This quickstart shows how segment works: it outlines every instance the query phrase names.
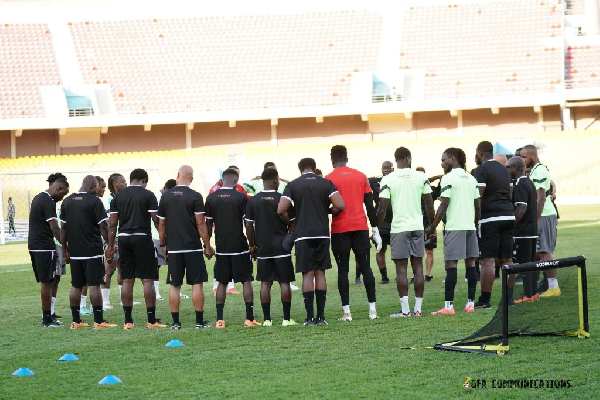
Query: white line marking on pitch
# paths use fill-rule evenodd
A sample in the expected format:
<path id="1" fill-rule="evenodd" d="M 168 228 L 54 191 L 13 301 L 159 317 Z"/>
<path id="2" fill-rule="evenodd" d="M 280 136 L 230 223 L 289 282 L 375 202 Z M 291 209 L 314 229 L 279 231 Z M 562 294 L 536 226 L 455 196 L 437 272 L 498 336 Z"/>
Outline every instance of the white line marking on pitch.
<path id="1" fill-rule="evenodd" d="M 0 271 L 0 273 L 7 273 L 22 272 L 29 271 L 32 269 L 20 269 L 16 270 L 12 270 Z"/>
<path id="2" fill-rule="evenodd" d="M 600 220 L 595 222 L 582 224 L 572 225 L 563 226 L 559 226 L 558 229 L 562 229 L 575 228 L 589 226 L 598 225 L 600 224 Z"/>

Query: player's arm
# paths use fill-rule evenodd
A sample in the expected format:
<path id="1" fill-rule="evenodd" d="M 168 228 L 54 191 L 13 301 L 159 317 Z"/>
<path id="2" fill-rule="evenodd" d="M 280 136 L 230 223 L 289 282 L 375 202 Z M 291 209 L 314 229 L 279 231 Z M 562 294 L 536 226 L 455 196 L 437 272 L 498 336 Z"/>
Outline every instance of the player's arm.
<path id="1" fill-rule="evenodd" d="M 524 190 L 522 185 L 517 185 L 513 187 L 514 196 L 515 214 L 515 222 L 519 222 L 522 218 L 526 212 L 528 208 L 527 200 L 528 200 L 527 192 Z"/>
<path id="2" fill-rule="evenodd" d="M 527 210 L 527 204 L 521 203 L 522 204 L 518 204 L 515 211 L 515 223 L 518 223 L 522 218 L 526 212 Z"/>
<path id="3" fill-rule="evenodd" d="M 345 207 L 344 201 L 340 193 L 336 191 L 332 194 L 331 194 L 329 198 L 332 205 L 332 209 L 331 210 L 332 215 L 337 215 L 344 211 Z"/>
<path id="4" fill-rule="evenodd" d="M 433 222 L 429 225 L 425 231 L 426 238 L 429 238 L 435 236 L 437 227 L 445 215 L 449 205 L 450 198 L 446 197 L 441 197 L 440 204 L 433 219 Z"/>
<path id="5" fill-rule="evenodd" d="M 476 198 L 478 199 L 474 199 L 475 217 L 474 223 L 476 227 L 478 226 L 481 214 L 481 198 Z"/>
<path id="6" fill-rule="evenodd" d="M 377 226 L 381 226 L 383 224 L 386 214 L 386 213 L 390 200 L 389 198 L 381 197 L 379 199 L 379 205 L 377 211 Z"/>
<path id="7" fill-rule="evenodd" d="M 435 215 L 435 211 L 433 203 L 433 198 L 431 193 L 425 193 L 427 194 L 422 194 L 422 198 L 423 198 L 428 219 L 428 220 L 430 224 L 434 221 Z"/>
<path id="8" fill-rule="evenodd" d="M 159 220 L 158 226 L 159 244 L 163 252 L 164 257 L 166 262 L 167 260 L 168 262 L 168 251 L 166 239 L 166 220 L 164 217 L 160 217 Z"/>
<path id="9" fill-rule="evenodd" d="M 277 209 L 277 213 L 280 218 L 285 224 L 289 225 L 291 222 L 289 217 L 288 210 L 290 207 L 292 203 L 290 198 L 285 196 L 282 196 L 279 201 Z"/>
<path id="10" fill-rule="evenodd" d="M 250 253 L 253 259 L 256 260 L 256 246 L 254 230 L 254 223 L 253 221 L 245 220 L 246 232 L 249 245 L 250 249 Z"/>
<path id="11" fill-rule="evenodd" d="M 203 243 L 204 249 L 204 253 L 207 258 L 210 259 L 214 256 L 215 252 L 214 248 L 210 245 L 210 236 L 208 228 L 209 224 L 206 219 L 204 214 L 196 213 L 195 218 L 198 233 Z M 210 225 L 212 227 L 212 219 Z"/>
<path id="12" fill-rule="evenodd" d="M 373 196 L 373 192 L 368 192 L 370 193 L 366 193 L 365 192 L 363 201 L 367 212 L 367 216 L 371 225 L 371 227 L 375 228 L 379 226 L 378 224 L 377 217 L 377 211 L 375 210 Z"/>
<path id="13" fill-rule="evenodd" d="M 536 189 L 537 199 L 537 221 L 539 222 L 541 218 L 541 216 L 544 206 L 546 199 L 546 193 L 545 189 L 541 188 Z"/>
<path id="14" fill-rule="evenodd" d="M 68 263 L 69 256 L 67 238 L 67 223 L 64 221 L 62 221 L 62 227 L 60 229 L 59 241 L 63 249 L 63 258 L 65 261 L 65 263 Z M 58 225 L 56 220 L 52 220 L 52 222 L 54 222 L 58 228 Z M 49 225 L 52 227 L 52 224 Z"/>
<path id="15" fill-rule="evenodd" d="M 158 230 L 159 224 L 159 219 L 156 211 L 152 212 L 149 212 L 152 220 L 156 229 Z"/>
<path id="16" fill-rule="evenodd" d="M 101 235 L 105 242 L 108 242 L 108 225 L 106 220 L 99 222 L 99 226 Z"/>
<path id="17" fill-rule="evenodd" d="M 115 243 L 116 234 L 118 223 L 118 212 L 111 212 L 109 216 L 108 229 L 107 248 L 105 254 L 106 260 L 109 264 L 112 262 L 113 254 L 113 250 Z"/>

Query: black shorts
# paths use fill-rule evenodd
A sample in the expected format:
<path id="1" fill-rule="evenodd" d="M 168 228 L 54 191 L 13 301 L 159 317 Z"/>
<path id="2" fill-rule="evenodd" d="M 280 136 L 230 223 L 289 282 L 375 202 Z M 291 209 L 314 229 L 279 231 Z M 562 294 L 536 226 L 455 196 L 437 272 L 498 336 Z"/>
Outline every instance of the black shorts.
<path id="1" fill-rule="evenodd" d="M 499 220 L 482 223 L 480 223 L 479 230 L 479 258 L 493 258 L 508 259 L 512 258 L 513 250 L 513 238 L 512 233 L 515 220 Z"/>
<path id="2" fill-rule="evenodd" d="M 214 278 L 219 282 L 225 284 L 229 283 L 232 279 L 236 282 L 249 282 L 254 281 L 253 272 L 253 265 L 249 253 L 234 255 L 216 255 L 216 260 L 214 268 Z"/>
<path id="3" fill-rule="evenodd" d="M 331 235 L 331 247 L 332 251 L 368 250 L 371 246 L 368 230 L 362 230 L 358 231 L 352 231 L 341 233 L 335 233 Z"/>
<path id="4" fill-rule="evenodd" d="M 514 251 L 513 262 L 519 264 L 535 261 L 536 253 L 536 238 L 514 238 Z"/>
<path id="5" fill-rule="evenodd" d="M 432 250 L 436 248 L 437 248 L 437 236 L 425 241 L 425 249 L 428 250 Z"/>
<path id="6" fill-rule="evenodd" d="M 389 233 L 381 233 L 380 231 L 380 236 L 382 240 L 382 244 L 385 245 L 390 245 L 391 234 Z"/>
<path id="7" fill-rule="evenodd" d="M 99 286 L 104 283 L 105 270 L 104 263 L 104 257 L 96 257 L 98 258 L 82 259 L 73 259 L 72 257 L 70 262 L 71 268 L 71 283 L 74 288 L 82 288 L 85 286 Z"/>
<path id="8" fill-rule="evenodd" d="M 120 234 L 119 239 L 119 245 L 121 276 L 122 279 L 133 279 L 137 278 L 144 279 L 150 279 L 154 280 L 158 279 L 158 269 L 153 242 L 151 237 L 147 235 L 124 236 Z"/>
<path id="9" fill-rule="evenodd" d="M 45 282 L 53 282 L 56 272 L 55 250 L 49 251 L 29 251 L 33 270 L 37 283 Z"/>
<path id="10" fill-rule="evenodd" d="M 332 268 L 329 248 L 330 240 L 323 238 L 318 238 L 316 239 L 308 239 L 300 240 L 295 242 L 296 270 L 297 273 L 305 273 L 317 269 L 326 270 Z"/>
<path id="11" fill-rule="evenodd" d="M 175 253 L 168 253 L 168 273 L 167 284 L 170 284 L 174 286 L 182 286 L 184 274 L 185 275 L 187 284 L 190 285 L 200 284 L 208 281 L 208 276 L 205 261 L 203 256 L 203 252 L 200 250 L 198 251 Z"/>
<path id="12" fill-rule="evenodd" d="M 294 267 L 291 259 L 291 255 L 285 257 L 269 258 L 259 258 L 257 261 L 257 280 L 263 282 L 271 282 L 276 281 L 280 283 L 289 283 L 295 281 Z"/>

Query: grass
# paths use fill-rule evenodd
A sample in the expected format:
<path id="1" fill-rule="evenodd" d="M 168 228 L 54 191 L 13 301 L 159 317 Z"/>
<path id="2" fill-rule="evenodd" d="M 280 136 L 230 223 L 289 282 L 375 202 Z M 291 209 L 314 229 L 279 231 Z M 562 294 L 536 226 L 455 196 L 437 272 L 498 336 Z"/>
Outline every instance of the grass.
<path id="1" fill-rule="evenodd" d="M 423 318 L 398 320 L 386 317 L 400 307 L 395 285 L 377 285 L 379 320 L 368 321 L 366 297 L 362 287 L 351 284 L 352 324 L 336 322 L 341 310 L 336 284 L 336 267 L 328 273 L 329 288 L 326 314 L 331 324 L 327 327 L 281 327 L 281 311 L 277 288 L 274 284 L 272 313 L 276 327 L 243 329 L 244 308 L 241 296 L 229 296 L 225 308 L 227 329 L 193 330 L 194 315 L 190 300 L 182 300 L 182 331 L 149 331 L 142 327 L 145 320 L 144 307 L 134 307 L 134 317 L 140 327 L 128 332 L 118 329 L 104 331 L 57 329 L 43 330 L 39 325 L 39 289 L 33 278 L 25 244 L 10 244 L 0 248 L 0 398 L 53 398 L 98 397 L 129 398 L 253 397 L 352 398 L 380 397 L 451 398 L 483 394 L 492 398 L 599 398 L 600 384 L 597 379 L 600 348 L 595 336 L 600 327 L 598 244 L 600 206 L 568 207 L 562 209 L 556 257 L 584 254 L 588 257 L 589 320 L 592 337 L 586 340 L 560 337 L 521 338 L 511 339 L 509 354 L 503 357 L 438 351 L 425 348 L 439 342 L 467 336 L 488 322 L 494 311 L 482 310 L 469 315 L 459 311 L 455 317 L 430 317 L 429 313 L 443 305 L 443 274 L 441 249 L 437 249 L 432 282 L 426 284 Z M 492 389 L 491 379 L 524 379 L 570 379 L 573 387 L 566 389 Z M 68 277 L 60 285 L 57 310 L 69 322 Z M 488 389 L 462 390 L 462 384 L 467 376 L 488 381 Z M 294 292 L 291 316 L 300 322 L 305 317 L 301 296 Z M 106 386 L 96 384 L 107 374 L 114 374 L 124 382 L 120 385 Z M 11 373 L 23 365 L 35 371 L 35 377 L 14 378 Z M 214 299 L 207 288 L 206 314 L 208 319 L 214 320 Z M 122 311 L 118 308 L 104 313 L 107 319 L 122 324 Z M 158 316 L 170 322 L 167 300 L 158 303 Z M 466 294 L 466 283 L 460 282 L 457 288 L 457 303 L 461 306 Z M 58 358 L 66 353 L 74 353 L 82 359 L 77 362 L 59 362 Z M 179 348 L 166 348 L 164 344 L 175 337 L 186 345 Z M 257 288 L 255 284 L 256 314 L 261 315 Z M 119 304 L 118 291 L 113 289 L 112 304 Z M 135 294 L 137 300 L 143 299 L 138 282 Z M 496 285 L 493 302 L 498 302 L 500 289 Z M 162 296 L 167 295 L 167 287 L 161 283 Z"/>

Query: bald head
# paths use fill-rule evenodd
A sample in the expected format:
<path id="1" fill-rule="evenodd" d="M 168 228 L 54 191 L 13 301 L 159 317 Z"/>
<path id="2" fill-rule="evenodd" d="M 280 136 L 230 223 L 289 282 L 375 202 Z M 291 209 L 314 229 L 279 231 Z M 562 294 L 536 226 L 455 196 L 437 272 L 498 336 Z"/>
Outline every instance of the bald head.
<path id="1" fill-rule="evenodd" d="M 512 157 L 507 161 L 507 166 L 512 167 L 514 166 L 518 168 L 518 167 L 525 168 L 525 163 L 522 157 L 516 156 Z"/>
<path id="2" fill-rule="evenodd" d="M 394 164 L 390 161 L 384 161 L 382 164 L 382 175 L 385 176 L 392 172 L 394 170 L 393 165 Z"/>
<path id="3" fill-rule="evenodd" d="M 88 175 L 83 178 L 81 189 L 80 187 L 80 192 L 84 192 L 95 195 L 97 190 L 98 182 L 94 175 Z"/>
<path id="4" fill-rule="evenodd" d="M 505 154 L 497 154 L 494 156 L 494 160 L 498 162 L 504 166 L 506 166 L 508 160 Z"/>
<path id="5" fill-rule="evenodd" d="M 519 156 L 515 156 L 510 159 L 509 159 L 507 163 L 507 167 L 511 176 L 512 179 L 516 179 L 524 175 L 525 173 L 525 162 L 523 158 Z"/>
<path id="6" fill-rule="evenodd" d="M 193 169 L 191 166 L 187 165 L 182 165 L 179 169 L 177 177 L 177 181 L 176 179 L 178 185 L 189 185 L 193 180 Z"/>

